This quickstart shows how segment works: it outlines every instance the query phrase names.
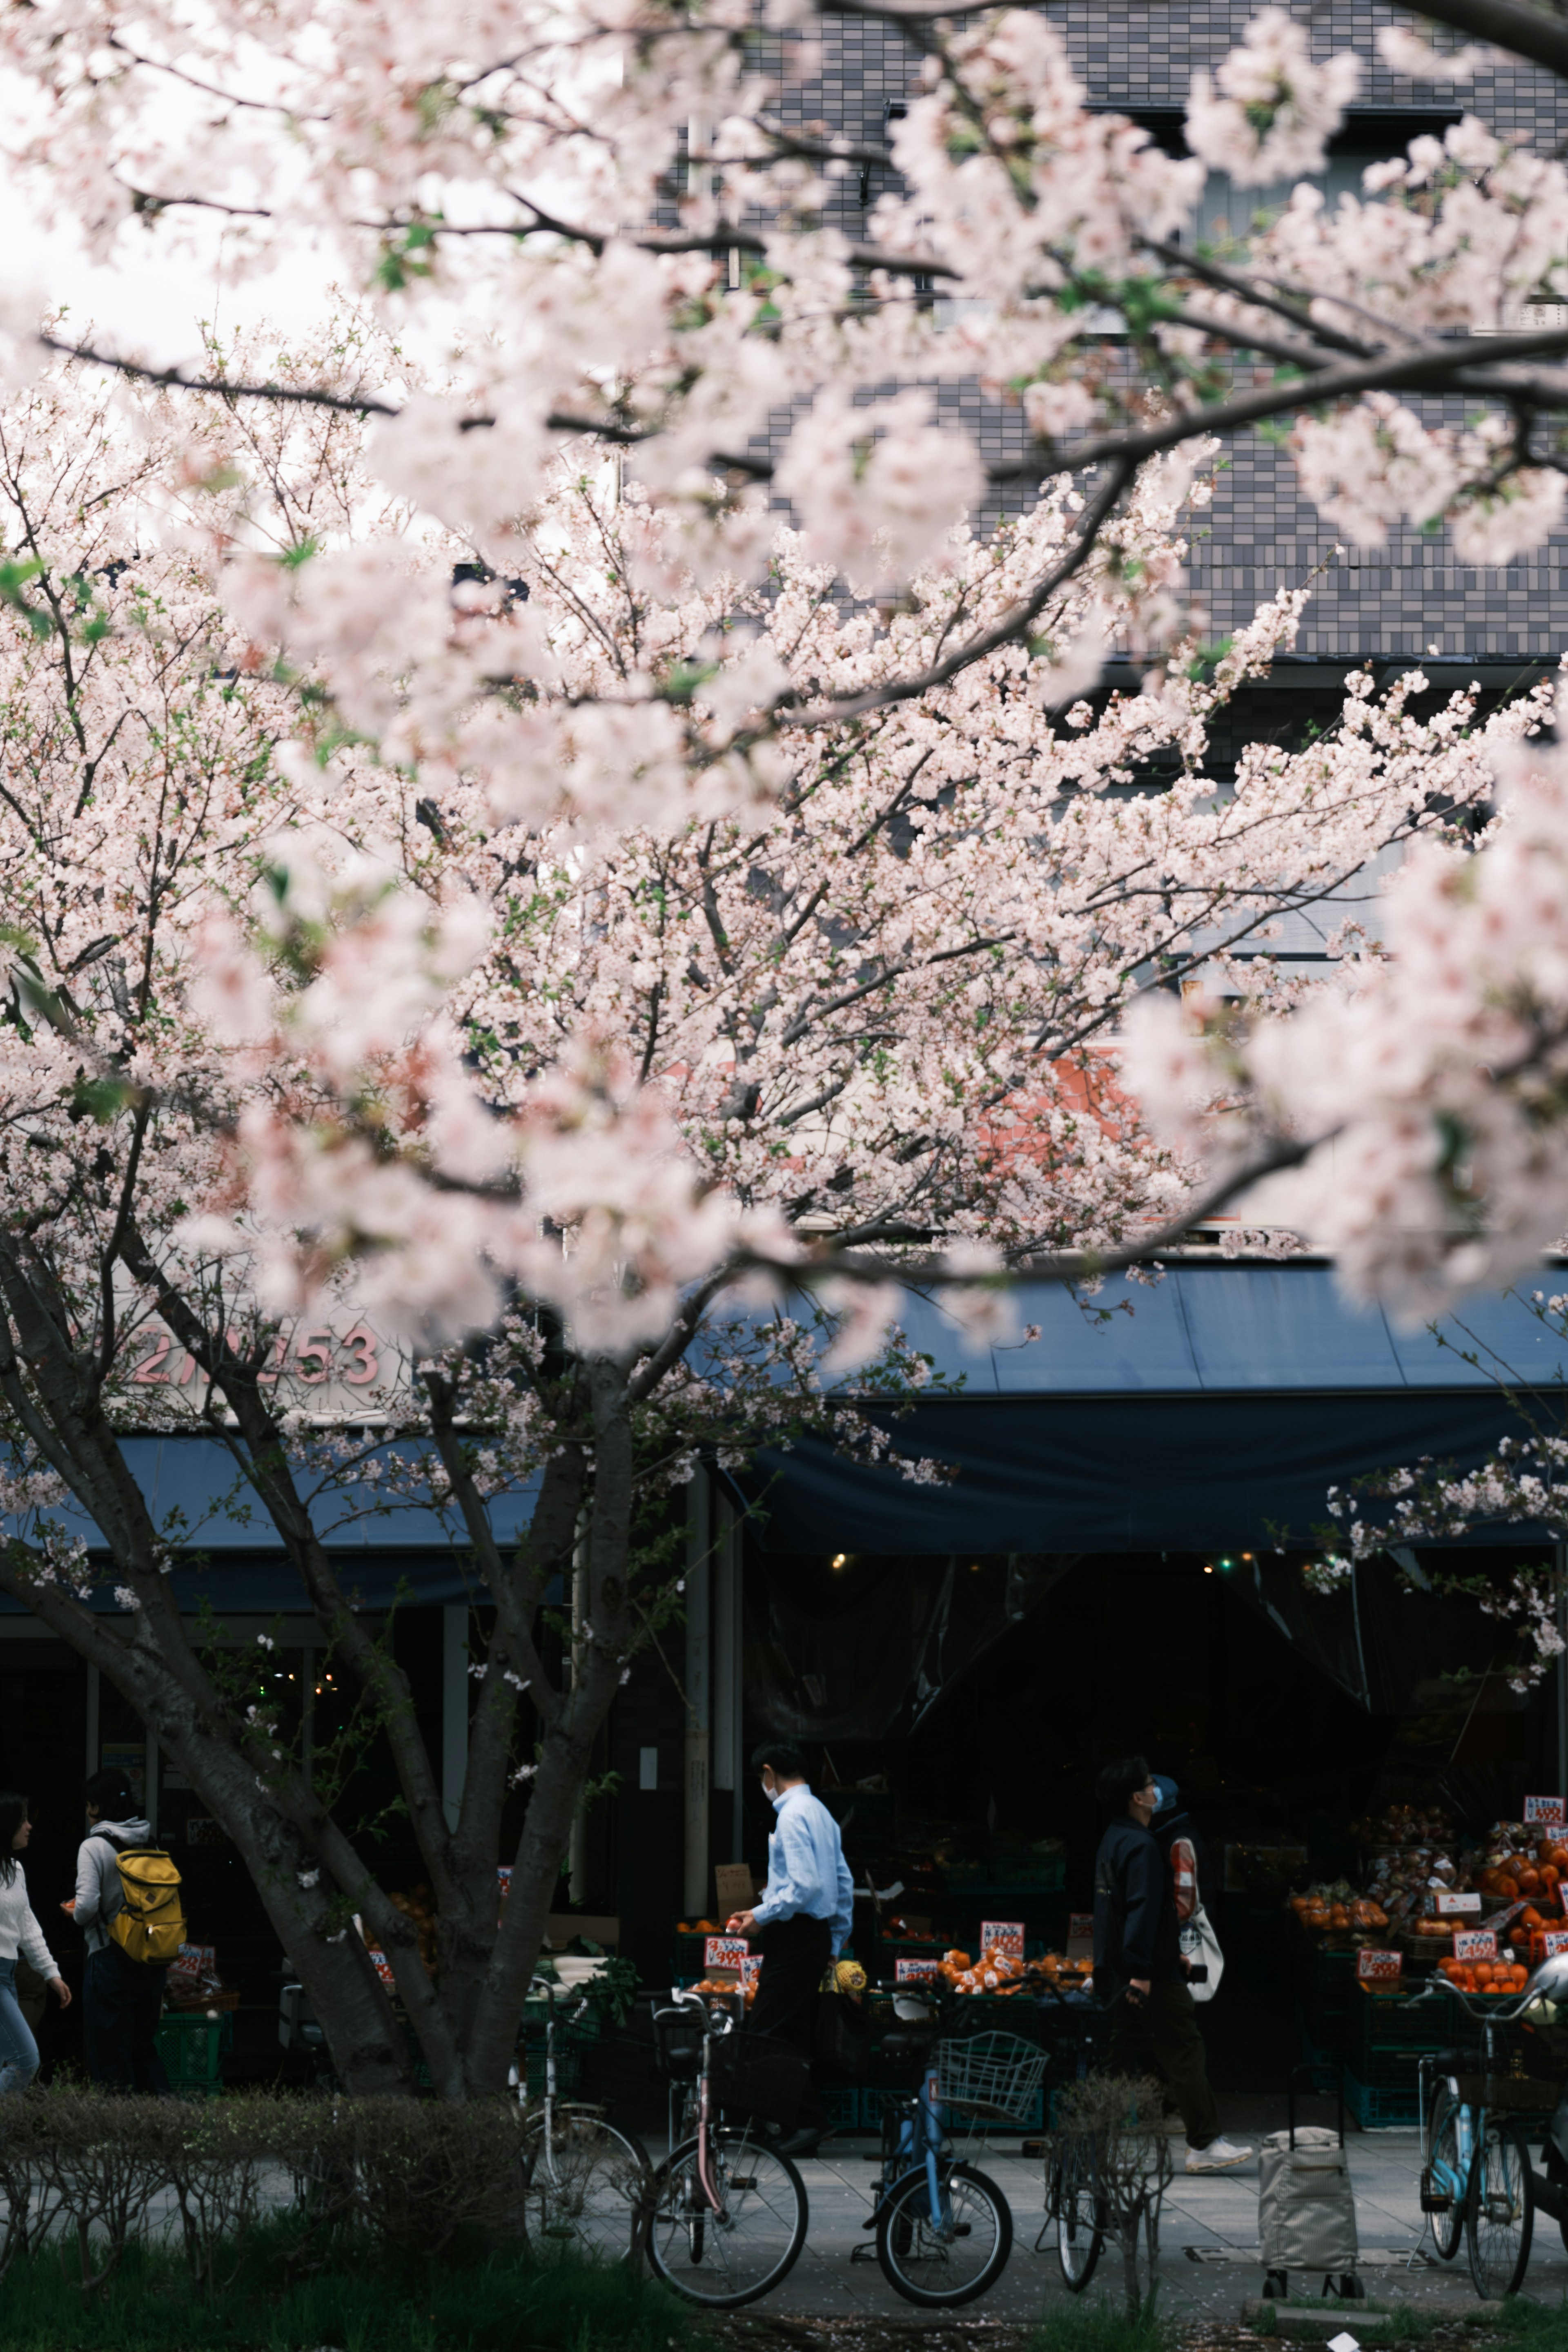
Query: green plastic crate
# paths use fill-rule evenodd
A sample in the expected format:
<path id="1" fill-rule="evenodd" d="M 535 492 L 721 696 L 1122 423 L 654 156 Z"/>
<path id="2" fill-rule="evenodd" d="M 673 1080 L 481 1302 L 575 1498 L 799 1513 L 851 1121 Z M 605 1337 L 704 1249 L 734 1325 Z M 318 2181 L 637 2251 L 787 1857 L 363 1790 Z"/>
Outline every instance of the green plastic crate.
<path id="1" fill-rule="evenodd" d="M 1365 2084 L 1349 2071 L 1344 2077 L 1345 2104 L 1363 2130 L 1409 2127 L 1420 2121 L 1415 2067 L 1411 2067 L 1408 2085 L 1385 2086 Z"/>
<path id="2" fill-rule="evenodd" d="M 851 2132 L 860 2127 L 862 2121 L 863 2093 L 856 2086 L 839 2085 L 823 2088 L 820 2095 L 831 2128 L 836 2131 Z"/>
<path id="3" fill-rule="evenodd" d="M 159 2027 L 156 2045 L 172 2090 L 183 2096 L 216 2096 L 221 2089 L 221 2062 L 227 2018 L 209 2019 L 202 2015 L 165 2015 Z"/>

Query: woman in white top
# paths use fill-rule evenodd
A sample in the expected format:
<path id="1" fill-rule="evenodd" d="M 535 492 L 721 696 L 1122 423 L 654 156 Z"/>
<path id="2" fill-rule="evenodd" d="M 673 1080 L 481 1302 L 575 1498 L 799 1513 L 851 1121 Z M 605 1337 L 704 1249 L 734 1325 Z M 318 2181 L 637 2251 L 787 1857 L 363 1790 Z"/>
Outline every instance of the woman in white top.
<path id="1" fill-rule="evenodd" d="M 59 1974 L 29 1905 L 25 1874 L 19 1858 L 32 1834 L 26 1797 L 6 1791 L 0 1794 L 0 2095 L 26 2089 L 38 2072 L 39 2050 L 16 1998 L 15 1979 L 18 1952 L 46 1978 L 64 2008 L 71 2002 L 71 1993 Z"/>

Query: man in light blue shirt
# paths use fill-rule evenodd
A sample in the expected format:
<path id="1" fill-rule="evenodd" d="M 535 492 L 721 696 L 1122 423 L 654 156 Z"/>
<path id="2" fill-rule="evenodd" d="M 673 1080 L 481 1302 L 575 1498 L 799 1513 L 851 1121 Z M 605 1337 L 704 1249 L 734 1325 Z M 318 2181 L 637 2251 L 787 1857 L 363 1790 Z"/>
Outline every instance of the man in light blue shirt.
<path id="1" fill-rule="evenodd" d="M 801 2048 L 810 2060 L 816 1996 L 827 1966 L 840 1952 L 850 1933 L 852 1912 L 852 1884 L 836 1821 L 807 1785 L 805 1758 L 793 1742 L 772 1739 L 757 1748 L 750 1760 L 779 1818 L 768 1842 L 768 1884 L 753 1907 L 732 1915 L 727 1930 L 760 1943 L 764 1958 L 756 1997 L 747 2022 L 750 2031 L 774 2033 Z M 828 2131 L 827 2115 L 813 2084 L 808 2083 L 799 2129 L 781 2144 L 780 2153 L 805 2156 L 813 2152 Z"/>

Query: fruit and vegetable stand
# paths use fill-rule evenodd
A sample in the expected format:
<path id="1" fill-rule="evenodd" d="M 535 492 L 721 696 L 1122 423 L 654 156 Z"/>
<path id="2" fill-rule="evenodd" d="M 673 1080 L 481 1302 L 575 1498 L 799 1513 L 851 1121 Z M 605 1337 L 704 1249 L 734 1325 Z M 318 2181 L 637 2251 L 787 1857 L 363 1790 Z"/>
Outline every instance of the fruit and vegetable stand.
<path id="1" fill-rule="evenodd" d="M 1475 2011 L 1504 2007 L 1523 1990 L 1531 1968 L 1554 1948 L 1568 1948 L 1568 1923 L 1558 1889 L 1568 1880 L 1568 1851 L 1560 1828 L 1533 1822 L 1498 1822 L 1481 1845 L 1460 1842 L 1451 1821 L 1439 1811 L 1399 1806 L 1358 1827 L 1364 1850 L 1359 1889 L 1346 1881 L 1312 1885 L 1290 1894 L 1297 2026 L 1304 2057 L 1327 2079 L 1343 2068 L 1346 2102 L 1364 2128 L 1410 2125 L 1417 2119 L 1416 2060 L 1421 2053 L 1448 2047 L 1479 2050 L 1482 2028 Z M 1425 1986 L 1429 1995 L 1415 2008 L 1409 2002 Z"/>

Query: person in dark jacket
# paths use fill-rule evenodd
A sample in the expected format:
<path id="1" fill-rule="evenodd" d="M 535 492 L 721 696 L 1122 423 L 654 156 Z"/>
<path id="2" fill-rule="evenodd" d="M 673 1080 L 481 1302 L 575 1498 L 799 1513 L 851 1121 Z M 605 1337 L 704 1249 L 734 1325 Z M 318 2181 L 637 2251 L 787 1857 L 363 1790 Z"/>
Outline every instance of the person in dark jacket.
<path id="1" fill-rule="evenodd" d="M 1165 2077 L 1181 2114 L 1187 2138 L 1186 2172 L 1200 2173 L 1229 2168 L 1250 2160 L 1252 2148 L 1221 2138 L 1195 2004 L 1186 1983 L 1170 1863 L 1150 1827 L 1161 1793 L 1144 1758 L 1138 1755 L 1110 1765 L 1101 1773 L 1096 1792 L 1111 1817 L 1096 1859 L 1094 1880 L 1094 1958 L 1096 1988 L 1104 1999 L 1119 1993 L 1107 2062 L 1110 2072 L 1130 2074 L 1155 2072 Z"/>

